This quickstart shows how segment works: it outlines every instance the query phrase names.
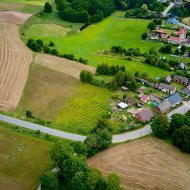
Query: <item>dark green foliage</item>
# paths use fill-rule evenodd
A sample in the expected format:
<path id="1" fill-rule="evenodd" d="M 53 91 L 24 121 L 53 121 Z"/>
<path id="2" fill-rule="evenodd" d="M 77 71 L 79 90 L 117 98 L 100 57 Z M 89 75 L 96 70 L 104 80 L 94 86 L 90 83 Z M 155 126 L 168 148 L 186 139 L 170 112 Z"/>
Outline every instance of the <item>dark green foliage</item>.
<path id="1" fill-rule="evenodd" d="M 35 41 L 38 43 L 41 48 L 44 46 L 43 40 L 39 39 Z"/>
<path id="2" fill-rule="evenodd" d="M 43 49 L 44 53 L 50 54 L 51 53 L 51 49 L 47 46 L 44 46 Z"/>
<path id="3" fill-rule="evenodd" d="M 41 189 L 42 190 L 56 190 L 58 186 L 58 180 L 56 174 L 49 171 L 47 172 L 45 172 L 40 179 Z"/>
<path id="4" fill-rule="evenodd" d="M 54 42 L 50 41 L 49 45 L 50 47 L 54 47 L 55 46 Z"/>
<path id="5" fill-rule="evenodd" d="M 88 83 L 92 83 L 93 79 L 93 74 L 91 72 L 87 71 L 83 70 L 85 71 L 81 71 L 80 76 L 80 80 L 83 82 Z"/>
<path id="6" fill-rule="evenodd" d="M 53 12 L 52 11 L 52 7 L 50 3 L 48 2 L 46 2 L 44 8 L 44 12 L 49 13 Z"/>
<path id="7" fill-rule="evenodd" d="M 184 55 L 184 53 L 185 53 L 187 49 L 185 45 L 182 45 L 181 48 L 182 55 Z"/>
<path id="8" fill-rule="evenodd" d="M 170 124 L 172 132 L 175 132 L 176 129 L 180 128 L 185 125 L 185 116 L 177 113 L 175 115 L 174 113 L 171 117 L 171 120 Z"/>
<path id="9" fill-rule="evenodd" d="M 99 119 L 97 124 L 96 127 L 93 128 L 90 132 L 92 135 L 94 133 L 95 134 L 99 132 L 104 129 L 108 129 L 106 130 L 111 131 L 113 130 L 111 129 L 109 120 L 105 119 L 101 118 L 103 119 Z"/>
<path id="10" fill-rule="evenodd" d="M 119 87 L 125 85 L 126 83 L 126 73 L 121 71 L 120 69 L 115 76 L 115 80 L 117 84 Z"/>
<path id="11" fill-rule="evenodd" d="M 59 56 L 60 55 L 57 49 L 52 49 L 50 53 L 52 55 Z"/>
<path id="12" fill-rule="evenodd" d="M 177 129 L 173 135 L 173 144 L 179 148 L 184 152 L 186 152 L 190 153 L 190 127 L 188 126 L 184 126 L 182 127 L 178 129 Z"/>
<path id="13" fill-rule="evenodd" d="M 87 146 L 83 143 L 79 141 L 74 142 L 70 143 L 71 147 L 73 147 L 75 154 L 76 152 L 78 156 L 85 156 L 86 158 L 87 154 Z"/>
<path id="14" fill-rule="evenodd" d="M 147 27 L 149 29 L 152 31 L 153 30 L 155 30 L 156 26 L 154 22 L 150 22 Z"/>
<path id="15" fill-rule="evenodd" d="M 164 45 L 166 46 L 162 46 L 159 50 L 160 52 L 165 53 L 171 53 L 172 47 L 171 49 L 171 45 Z"/>
<path id="16" fill-rule="evenodd" d="M 108 182 L 106 190 L 122 190 L 122 188 L 120 186 L 120 178 L 117 174 L 113 173 L 109 175 L 108 178 Z"/>
<path id="17" fill-rule="evenodd" d="M 156 51 L 155 47 L 151 47 L 149 51 L 149 54 L 152 55 L 156 56 L 157 55 L 157 51 Z"/>
<path id="18" fill-rule="evenodd" d="M 95 190 L 106 190 L 107 186 L 107 183 L 105 179 L 106 178 L 100 177 L 97 182 L 96 185 L 96 186 Z"/>
<path id="19" fill-rule="evenodd" d="M 148 36 L 149 35 L 145 32 L 146 33 L 143 33 L 141 37 L 143 39 L 141 40 L 146 40 Z"/>
<path id="20" fill-rule="evenodd" d="M 156 117 L 151 124 L 151 127 L 154 134 L 158 137 L 162 139 L 165 139 L 169 137 L 170 131 L 170 127 L 168 119 L 166 115 L 160 115 Z"/>
<path id="21" fill-rule="evenodd" d="M 29 39 L 27 45 L 30 49 L 36 52 L 41 52 L 41 45 L 36 41 L 32 39 Z"/>
<path id="22" fill-rule="evenodd" d="M 26 112 L 26 117 L 31 118 L 33 118 L 32 112 L 28 110 Z"/>

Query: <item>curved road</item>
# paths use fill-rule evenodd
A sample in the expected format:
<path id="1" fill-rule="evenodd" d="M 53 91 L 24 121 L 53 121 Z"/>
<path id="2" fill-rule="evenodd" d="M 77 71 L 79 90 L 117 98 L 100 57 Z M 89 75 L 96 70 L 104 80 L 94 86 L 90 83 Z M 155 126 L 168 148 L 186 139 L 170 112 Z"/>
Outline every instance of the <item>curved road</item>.
<path id="1" fill-rule="evenodd" d="M 2 121 L 19 126 L 29 129 L 35 130 L 39 130 L 44 133 L 58 137 L 66 139 L 68 139 L 76 141 L 84 141 L 86 138 L 86 136 L 79 135 L 65 132 L 50 128 L 37 124 L 32 123 L 18 119 L 0 114 L 0 121 Z M 152 131 L 150 126 L 149 124 L 140 129 L 122 134 L 117 135 L 113 135 L 113 137 L 112 142 L 115 143 L 123 142 L 141 137 L 152 133 Z M 182 106 L 181 106 L 177 108 L 171 112 L 167 114 L 167 115 L 170 120 L 171 115 L 172 115 L 175 113 L 185 114 L 189 109 L 190 111 L 190 99 L 188 102 L 184 101 Z"/>

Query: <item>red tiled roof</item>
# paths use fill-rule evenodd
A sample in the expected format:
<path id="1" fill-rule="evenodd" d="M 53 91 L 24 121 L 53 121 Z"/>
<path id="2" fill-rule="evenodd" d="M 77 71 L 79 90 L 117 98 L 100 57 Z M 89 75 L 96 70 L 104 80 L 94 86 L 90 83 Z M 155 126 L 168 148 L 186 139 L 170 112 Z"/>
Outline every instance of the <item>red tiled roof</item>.
<path id="1" fill-rule="evenodd" d="M 177 33 L 178 35 L 182 34 L 186 34 L 186 30 L 183 28 L 181 28 Z"/>
<path id="2" fill-rule="evenodd" d="M 174 36 L 169 36 L 171 37 L 167 40 L 177 42 L 181 42 L 183 41 L 179 38 Z"/>
<path id="3" fill-rule="evenodd" d="M 140 117 L 143 122 L 149 120 L 153 117 L 153 115 L 150 109 L 143 109 L 143 110 L 135 115 L 138 119 L 138 116 L 140 116 Z"/>
<path id="4" fill-rule="evenodd" d="M 140 99 L 143 101 L 145 101 L 150 97 L 144 94 L 143 93 L 140 97 Z"/>
<path id="5" fill-rule="evenodd" d="M 161 34 L 161 38 L 167 38 L 169 36 L 166 34 Z"/>

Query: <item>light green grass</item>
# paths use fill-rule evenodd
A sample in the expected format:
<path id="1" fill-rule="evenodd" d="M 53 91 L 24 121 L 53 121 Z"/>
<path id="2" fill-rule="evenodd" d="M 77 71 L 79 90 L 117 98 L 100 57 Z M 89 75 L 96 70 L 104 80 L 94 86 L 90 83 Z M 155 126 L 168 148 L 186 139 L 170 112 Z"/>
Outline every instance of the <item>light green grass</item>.
<path id="1" fill-rule="evenodd" d="M 6 0 L 6 3 L 7 2 L 21 3 L 34 5 L 38 5 L 42 6 L 46 3 L 44 2 L 53 2 L 53 0 Z M 5 0 L 2 0 L 4 1 L 5 1 Z"/>
<path id="2" fill-rule="evenodd" d="M 0 122 L 0 189 L 5 190 L 11 190 L 9 189 L 19 190 L 36 189 L 38 185 L 39 178 L 44 171 L 52 166 L 52 162 L 50 158 L 49 152 L 52 146 L 52 143 L 22 134 L 17 133 L 12 131 L 6 123 Z"/>
<path id="3" fill-rule="evenodd" d="M 108 113 L 110 107 L 109 104 L 109 100 L 111 97 L 111 93 L 109 90 L 91 85 L 87 84 L 82 84 L 78 92 L 66 105 L 60 113 L 54 123 L 56 127 L 57 128 L 62 130 L 71 132 L 76 133 L 81 133 L 85 134 L 89 132 L 90 129 L 94 127 L 99 119 L 104 115 Z"/>

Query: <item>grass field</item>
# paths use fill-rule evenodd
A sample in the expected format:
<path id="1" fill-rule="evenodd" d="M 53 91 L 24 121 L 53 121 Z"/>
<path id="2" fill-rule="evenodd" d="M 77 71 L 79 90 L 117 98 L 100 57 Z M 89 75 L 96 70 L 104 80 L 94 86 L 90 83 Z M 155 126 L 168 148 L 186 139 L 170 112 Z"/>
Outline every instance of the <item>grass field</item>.
<path id="1" fill-rule="evenodd" d="M 79 90 L 75 96 L 69 101 L 60 113 L 55 121 L 56 128 L 63 130 L 68 131 L 75 133 L 80 133 L 84 134 L 88 132 L 92 128 L 96 125 L 97 121 L 104 115 L 108 113 L 109 109 L 109 100 L 111 97 L 111 93 L 108 89 L 101 88 L 87 84 L 82 84 L 79 89 Z"/>
<path id="2" fill-rule="evenodd" d="M 20 3 L 34 5 L 38 5 L 42 6 L 46 3 L 44 2 L 53 2 L 53 0 L 6 0 L 6 3 L 7 2 Z M 1 0 L 4 1 L 5 1 L 5 0 Z"/>
<path id="3" fill-rule="evenodd" d="M 114 172 L 118 174 L 121 178 L 121 184 L 125 190 L 129 190 L 130 189 L 153 190 L 157 189 L 162 190 L 189 190 L 190 172 L 190 155 L 181 152 L 175 147 L 165 142 L 154 137 L 147 137 L 137 140 L 124 144 L 116 146 L 100 153 L 89 159 L 89 165 L 96 168 L 100 169 L 106 177 L 110 173 Z"/>
<path id="4" fill-rule="evenodd" d="M 47 43 L 50 41 L 54 41 L 58 50 L 62 53 L 73 53 L 77 57 L 81 57 L 89 60 L 89 64 L 95 66 L 100 63 L 105 62 L 109 64 L 114 64 L 125 65 L 129 71 L 133 73 L 138 70 L 149 73 L 151 77 L 155 77 L 159 74 L 160 75 L 164 75 L 169 72 L 153 67 L 149 66 L 145 64 L 133 61 L 130 62 L 128 61 L 115 58 L 110 58 L 97 56 L 96 53 L 100 48 L 106 49 L 110 49 L 114 45 L 120 45 L 126 48 L 135 48 L 139 47 L 143 53 L 149 51 L 150 47 L 154 47 L 158 49 L 161 45 L 159 43 L 147 42 L 141 42 L 141 34 L 147 30 L 148 20 L 125 20 L 121 19 L 124 13 L 120 12 L 115 12 L 113 15 L 105 19 L 101 22 L 90 26 L 84 30 L 80 33 L 76 33 L 72 35 L 62 36 L 63 37 L 57 36 L 48 35 L 48 29 L 46 36 L 41 38 Z M 22 37 L 25 42 L 28 38 L 33 38 L 37 39 L 40 35 L 40 31 L 36 27 L 34 31 L 31 25 L 37 22 L 42 22 L 43 18 L 36 20 L 36 18 L 31 18 L 24 28 L 23 26 L 22 30 L 20 30 L 26 34 Z M 137 27 L 138 25 L 138 31 Z"/>
<path id="5" fill-rule="evenodd" d="M 29 190 L 37 188 L 39 178 L 42 173 L 48 168 L 52 167 L 52 163 L 50 158 L 49 151 L 52 146 L 52 143 L 22 134 L 17 133 L 10 130 L 5 123 L 0 122 L 0 190 Z"/>

